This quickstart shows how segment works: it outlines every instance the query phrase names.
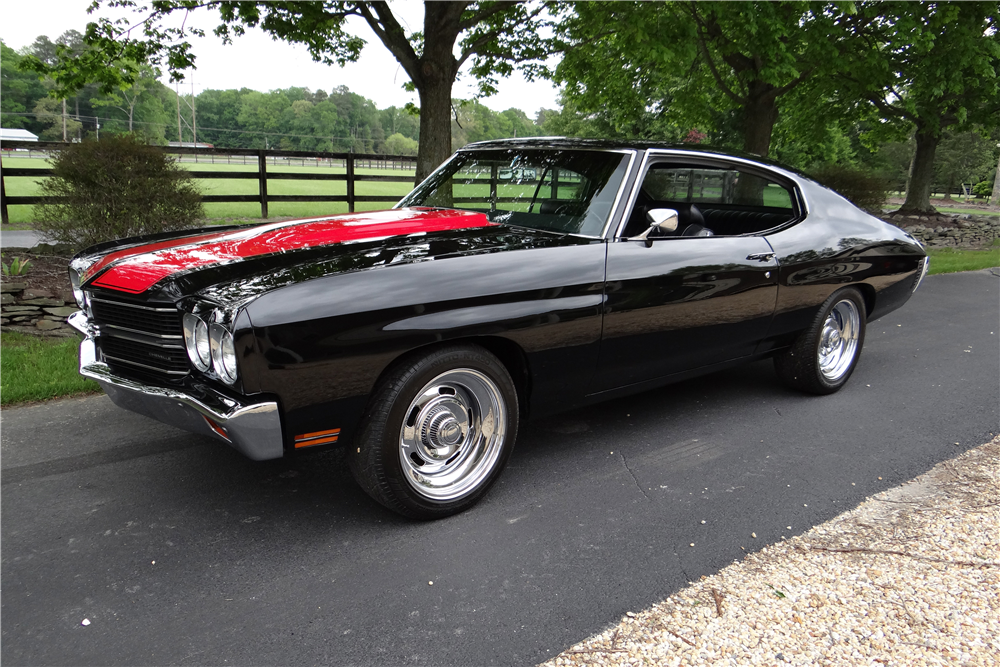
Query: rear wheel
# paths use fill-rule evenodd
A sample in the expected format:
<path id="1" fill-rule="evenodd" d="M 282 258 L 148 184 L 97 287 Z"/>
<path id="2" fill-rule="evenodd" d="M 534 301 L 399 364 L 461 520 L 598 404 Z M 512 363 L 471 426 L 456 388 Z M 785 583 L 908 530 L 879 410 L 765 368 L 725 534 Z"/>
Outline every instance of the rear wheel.
<path id="1" fill-rule="evenodd" d="M 846 288 L 835 293 L 823 304 L 809 328 L 802 332 L 790 348 L 777 356 L 774 361 L 777 374 L 782 381 L 795 389 L 816 394 L 829 394 L 837 391 L 847 382 L 857 363 L 863 345 L 866 327 L 865 304 L 860 292 L 854 288 Z"/>
<path id="2" fill-rule="evenodd" d="M 517 434 L 518 404 L 515 387 L 505 367 L 485 349 L 470 345 L 442 348 L 397 368 L 384 379 L 376 391 L 366 413 L 359 440 L 348 458 L 353 475 L 365 491 L 381 504 L 405 516 L 424 519 L 439 518 L 460 512 L 474 505 L 497 479 L 510 455 Z"/>

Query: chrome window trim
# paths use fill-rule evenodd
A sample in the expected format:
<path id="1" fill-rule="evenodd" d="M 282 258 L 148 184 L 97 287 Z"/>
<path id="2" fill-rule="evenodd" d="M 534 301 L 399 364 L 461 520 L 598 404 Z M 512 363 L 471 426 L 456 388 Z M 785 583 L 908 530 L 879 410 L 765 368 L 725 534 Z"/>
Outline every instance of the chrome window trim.
<path id="1" fill-rule="evenodd" d="M 629 240 L 621 236 L 628 221 L 628 217 L 627 213 L 631 212 L 641 188 L 642 178 L 645 172 L 650 159 L 650 155 L 651 151 L 647 149 L 639 166 L 634 183 L 618 226 L 614 234 L 611 238 L 612 241 L 626 241 Z"/>
<path id="2" fill-rule="evenodd" d="M 606 238 L 612 221 L 615 217 L 619 210 L 619 206 L 634 166 L 638 150 L 632 150 L 623 151 L 613 150 L 609 151 L 610 152 L 626 152 L 630 154 L 630 159 L 618 191 L 602 230 L 601 236 L 596 238 Z M 622 214 L 624 217 L 624 210 Z"/>
<path id="3" fill-rule="evenodd" d="M 736 163 L 748 166 L 783 177 L 793 184 L 795 200 L 799 207 L 798 216 L 791 221 L 774 228 L 775 231 L 805 219 L 809 214 L 809 206 L 800 182 L 800 177 L 783 169 L 745 158 L 734 156 L 726 156 L 698 151 L 692 151 L 669 149 L 650 148 L 646 150 L 628 201 L 627 211 L 631 211 L 641 188 L 642 178 L 651 159 L 662 157 L 682 157 L 704 159 L 722 164 L 729 163 Z M 627 221 L 627 217 L 623 215 L 615 234 L 610 240 L 617 241 L 625 241 L 629 240 L 621 236 Z M 769 233 L 773 230 L 764 230 Z"/>

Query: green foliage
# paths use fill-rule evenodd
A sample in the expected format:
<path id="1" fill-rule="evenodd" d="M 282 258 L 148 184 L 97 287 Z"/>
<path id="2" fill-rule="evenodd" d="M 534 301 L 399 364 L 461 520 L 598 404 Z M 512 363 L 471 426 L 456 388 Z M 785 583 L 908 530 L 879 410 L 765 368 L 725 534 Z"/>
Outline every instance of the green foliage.
<path id="1" fill-rule="evenodd" d="M 418 148 L 417 179 L 423 178 L 450 154 L 449 135 L 451 89 L 463 64 L 472 59 L 472 71 L 479 81 L 482 95 L 494 93 L 497 77 L 507 76 L 517 64 L 530 76 L 546 71 L 540 60 L 549 54 L 553 40 L 545 36 L 554 24 L 544 12 L 569 11 L 543 2 L 425 2 L 424 31 L 408 33 L 399 22 L 388 2 L 271 2 L 159 0 L 149 8 L 133 0 L 107 0 L 107 6 L 132 9 L 138 16 L 113 20 L 101 16 L 87 26 L 83 52 L 57 47 L 52 63 L 33 56 L 22 61 L 22 66 L 54 81 L 53 96 L 65 96 L 93 81 L 106 94 L 131 87 L 140 78 L 140 64 L 165 68 L 174 80 L 183 80 L 183 71 L 195 65 L 190 40 L 205 33 L 182 22 L 180 27 L 165 27 L 166 17 L 208 6 L 218 10 L 221 21 L 213 31 L 226 42 L 257 27 L 277 40 L 304 45 L 315 61 L 343 65 L 357 60 L 365 41 L 352 32 L 355 25 L 365 24 L 402 67 L 421 100 L 421 125 L 426 141 Z M 257 119 L 266 125 L 271 119 L 270 109 L 263 109 Z M 355 141 L 381 141 L 384 137 L 353 135 Z M 100 8 L 101 0 L 95 0 L 90 11 Z"/>
<path id="2" fill-rule="evenodd" d="M 9 265 L 5 262 L 0 263 L 0 267 L 4 276 L 18 276 L 25 275 L 30 268 L 31 263 L 30 260 L 15 257 L 11 261 Z"/>
<path id="3" fill-rule="evenodd" d="M 509 109 L 498 113 L 474 100 L 454 101 L 455 117 L 452 121 L 452 144 L 456 148 L 478 141 L 504 138 L 537 136 L 541 134 L 540 128 L 519 109 Z"/>
<path id="4" fill-rule="evenodd" d="M 968 182 L 974 183 L 991 176 L 996 167 L 997 159 L 994 149 L 996 142 L 977 132 L 952 133 L 945 133 L 935 155 L 935 175 L 937 183 L 944 186 L 945 192 L 950 194 L 959 184 Z"/>
<path id="5" fill-rule="evenodd" d="M 882 176 L 840 165 L 827 165 L 814 169 L 811 173 L 812 177 L 820 183 L 834 190 L 859 207 L 875 215 L 880 215 L 888 197 L 888 180 Z"/>
<path id="6" fill-rule="evenodd" d="M 128 135 L 111 135 L 96 141 L 87 141 L 64 148 L 53 161 L 53 176 L 45 180 L 39 189 L 41 195 L 62 198 L 54 203 L 39 204 L 35 208 L 36 229 L 56 242 L 81 247 L 112 239 L 191 227 L 202 214 L 200 196 L 189 175 L 161 150 L 143 143 Z"/>
<path id="7" fill-rule="evenodd" d="M 416 141 L 406 137 L 399 133 L 395 133 L 388 138 L 385 143 L 385 150 L 386 154 L 395 155 L 416 155 L 418 146 Z"/>
<path id="8" fill-rule="evenodd" d="M 47 91 L 35 75 L 18 70 L 18 65 L 22 58 L 17 52 L 0 42 L 0 80 L 2 80 L 2 95 L 0 95 L 0 112 L 2 112 L 3 126 L 9 128 L 23 128 L 38 134 L 40 129 L 27 114 L 32 112 L 37 100 L 47 95 Z"/>
<path id="9" fill-rule="evenodd" d="M 0 335 L 0 346 L 2 350 L 3 372 L 0 376 L 0 403 L 5 407 L 19 403 L 42 400 L 84 393 L 92 393 L 100 390 L 97 383 L 80 376 L 78 370 L 78 343 L 77 339 L 52 339 L 5 332 Z"/>
<path id="10" fill-rule="evenodd" d="M 870 1 L 857 3 L 857 13 L 844 24 L 869 47 L 840 55 L 848 60 L 833 82 L 843 106 L 854 106 L 859 98 L 869 100 L 884 122 L 872 126 L 872 138 L 901 138 L 915 128 L 939 137 L 948 127 L 962 132 L 977 124 L 996 127 L 1000 118 L 1000 35 L 997 31 L 998 14 L 996 2 L 933 3 L 881 2 Z"/>
<path id="11" fill-rule="evenodd" d="M 556 79 L 566 84 L 566 96 L 586 112 L 606 114 L 611 125 L 622 130 L 650 115 L 669 115 L 683 130 L 682 138 L 692 126 L 708 134 L 711 145 L 728 145 L 764 155 L 768 154 L 772 129 L 791 91 L 834 65 L 829 56 L 838 37 L 831 13 L 804 2 L 695 3 L 580 3 L 575 6 L 577 15 L 560 25 L 560 35 L 572 46 L 556 70 Z"/>
<path id="12" fill-rule="evenodd" d="M 993 182 L 985 180 L 977 183 L 973 186 L 973 193 L 976 198 L 983 198 L 988 197 L 991 195 L 993 188 Z"/>
<path id="13" fill-rule="evenodd" d="M 856 12 L 843 18 L 842 25 L 852 36 L 853 49 L 841 52 L 837 59 L 842 65 L 834 77 L 824 81 L 829 110 L 869 110 L 873 117 L 867 141 L 901 140 L 912 132 L 917 146 L 908 176 L 907 197 L 901 210 L 913 213 L 933 212 L 929 201 L 936 149 L 946 130 L 962 132 L 981 124 L 988 130 L 1000 125 L 1000 39 L 996 2 L 908 3 L 867 1 L 856 3 Z M 858 100 L 867 100 L 868 105 L 859 105 Z"/>

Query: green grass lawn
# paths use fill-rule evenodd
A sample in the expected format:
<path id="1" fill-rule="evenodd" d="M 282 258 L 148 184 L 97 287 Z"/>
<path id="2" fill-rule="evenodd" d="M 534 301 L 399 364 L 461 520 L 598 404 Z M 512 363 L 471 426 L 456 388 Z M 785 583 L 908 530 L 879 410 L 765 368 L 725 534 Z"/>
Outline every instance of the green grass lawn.
<path id="1" fill-rule="evenodd" d="M 20 403 L 101 391 L 97 383 L 82 377 L 78 372 L 78 356 L 79 340 L 75 338 L 45 338 L 15 333 L 0 333 L 0 404 L 8 406 Z"/>
<path id="2" fill-rule="evenodd" d="M 933 248 L 927 250 L 931 261 L 928 275 L 978 270 L 995 267 L 1000 267 L 1000 240 L 994 242 L 994 247 L 986 250 L 971 250 L 948 248 Z"/>
<path id="3" fill-rule="evenodd" d="M 942 213 L 963 214 L 968 214 L 980 216 L 987 216 L 1000 217 L 1000 211 L 975 207 L 950 207 L 936 206 L 937 211 Z"/>

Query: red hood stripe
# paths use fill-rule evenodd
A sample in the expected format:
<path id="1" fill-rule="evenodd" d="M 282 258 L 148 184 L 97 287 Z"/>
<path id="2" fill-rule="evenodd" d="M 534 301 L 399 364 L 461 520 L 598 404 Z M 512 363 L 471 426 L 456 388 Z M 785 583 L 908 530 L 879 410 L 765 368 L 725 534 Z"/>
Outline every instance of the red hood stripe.
<path id="1" fill-rule="evenodd" d="M 464 211 L 427 209 L 399 209 L 341 216 L 333 218 L 277 223 L 238 230 L 183 238 L 120 251 L 106 256 L 88 272 L 88 278 L 109 266 L 91 285 L 137 294 L 145 291 L 164 278 L 181 271 L 278 252 L 352 241 L 369 240 L 399 235 L 481 227 L 491 225 L 484 214 Z"/>

